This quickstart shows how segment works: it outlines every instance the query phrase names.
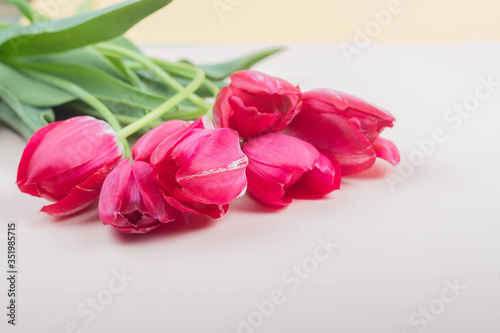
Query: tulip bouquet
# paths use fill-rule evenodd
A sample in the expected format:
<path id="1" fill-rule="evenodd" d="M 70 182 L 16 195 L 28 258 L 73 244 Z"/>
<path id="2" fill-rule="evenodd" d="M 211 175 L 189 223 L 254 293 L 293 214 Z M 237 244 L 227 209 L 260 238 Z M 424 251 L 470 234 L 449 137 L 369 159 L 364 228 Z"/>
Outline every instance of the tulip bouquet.
<path id="1" fill-rule="evenodd" d="M 21 191 L 54 202 L 42 208 L 42 212 L 55 216 L 75 214 L 97 201 L 101 222 L 125 233 L 147 233 L 166 223 L 188 219 L 192 214 L 218 218 L 227 213 L 230 202 L 246 193 L 263 204 L 273 207 L 285 207 L 295 198 L 308 199 L 321 197 L 340 188 L 341 177 L 369 169 L 378 157 L 394 165 L 400 161 L 395 145 L 379 136 L 384 128 L 393 126 L 394 118 L 386 111 L 351 95 L 331 90 L 315 90 L 302 93 L 299 87 L 282 80 L 248 68 L 278 50 L 262 52 L 229 62 L 201 67 L 187 62 L 174 63 L 147 57 L 120 35 L 138 20 L 171 2 L 155 0 L 127 1 L 114 7 L 59 21 L 47 21 L 23 2 L 12 0 L 33 22 L 28 32 L 21 27 L 0 28 L 0 119 L 29 139 L 19 164 L 17 184 Z M 103 19 L 121 19 L 110 23 Z M 215 97 L 215 104 L 210 103 L 209 97 Z M 139 140 L 129 139 L 139 133 Z M 107 29 L 100 30 L 104 21 Z M 224 81 L 230 75 L 230 84 Z M 28 91 L 20 89 L 23 83 Z"/>

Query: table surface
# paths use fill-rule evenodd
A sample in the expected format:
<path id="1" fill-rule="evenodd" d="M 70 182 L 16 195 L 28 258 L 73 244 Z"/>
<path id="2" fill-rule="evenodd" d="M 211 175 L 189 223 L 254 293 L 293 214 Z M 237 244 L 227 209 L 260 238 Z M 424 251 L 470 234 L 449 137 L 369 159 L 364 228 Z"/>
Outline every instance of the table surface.
<path id="1" fill-rule="evenodd" d="M 342 188 L 323 199 L 310 201 L 295 200 L 288 208 L 272 211 L 245 197 L 235 200 L 226 216 L 218 220 L 193 219 L 189 224 L 170 224 L 148 235 L 124 235 L 100 224 L 95 208 L 65 220 L 52 218 L 39 212 L 45 200 L 20 193 L 15 185 L 16 170 L 25 142 L 6 128 L 0 126 L 0 214 L 1 268 L 7 274 L 5 253 L 7 222 L 17 221 L 18 247 L 18 320 L 16 328 L 7 324 L 4 305 L 0 325 L 1 332 L 207 332 L 280 332 L 355 333 L 470 332 L 495 333 L 500 331 L 500 193 L 498 125 L 500 118 L 500 44 L 372 44 L 348 62 L 344 57 L 339 44 L 288 44 L 288 50 L 260 64 L 255 68 L 300 85 L 303 90 L 326 86 L 358 95 L 390 110 L 398 118 L 395 126 L 382 134 L 396 143 L 405 162 L 397 169 L 382 160 L 366 173 L 342 179 Z M 145 49 L 152 55 L 171 59 L 188 58 L 199 63 L 228 59 L 269 45 L 243 45 L 209 46 L 150 46 Z M 0 284 L 0 305 L 7 303 L 7 281 L 2 277 Z"/>

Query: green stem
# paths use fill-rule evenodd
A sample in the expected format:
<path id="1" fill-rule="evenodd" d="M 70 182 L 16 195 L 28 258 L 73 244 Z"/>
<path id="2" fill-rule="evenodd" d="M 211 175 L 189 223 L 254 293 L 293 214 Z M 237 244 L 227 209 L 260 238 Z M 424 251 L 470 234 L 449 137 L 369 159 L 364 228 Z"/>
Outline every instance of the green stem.
<path id="1" fill-rule="evenodd" d="M 131 135 L 136 132 L 142 128 L 148 126 L 152 122 L 177 105 L 198 89 L 201 84 L 205 78 L 205 74 L 201 69 L 197 69 L 197 73 L 193 81 L 180 91 L 176 94 L 170 98 L 164 103 L 141 118 L 129 125 L 125 127 L 118 132 L 118 138 L 125 138 Z M 206 109 L 201 109 L 203 110 L 203 114 L 206 113 Z"/>
<path id="2" fill-rule="evenodd" d="M 137 75 L 132 69 L 125 65 L 124 64 L 124 68 L 126 72 L 129 77 L 132 84 L 136 87 L 142 91 L 146 91 L 146 88 L 144 84 Z"/>
<path id="3" fill-rule="evenodd" d="M 122 47 L 111 44 L 102 43 L 95 46 L 100 51 L 107 54 L 131 59 L 136 61 L 142 64 L 152 72 L 158 77 L 166 84 L 171 87 L 175 90 L 179 92 L 183 91 L 184 87 L 179 83 L 152 61 L 148 58 L 142 55 Z M 203 99 L 196 95 L 195 95 L 193 90 L 187 97 L 190 101 L 199 106 L 203 108 L 208 108 L 209 106 Z"/>
<path id="4" fill-rule="evenodd" d="M 162 116 L 161 119 L 156 119 L 148 124 L 148 127 L 153 128 L 160 125 L 165 121 L 172 120 L 190 120 L 198 118 L 206 114 L 206 110 L 202 109 L 197 110 L 185 111 L 177 113 L 167 113 Z M 120 123 L 129 125 L 135 122 L 141 118 L 132 116 L 117 114 L 114 115 L 120 122 Z M 88 114 L 97 117 L 102 117 L 92 109 L 83 108 L 81 109 L 77 107 L 73 106 L 78 111 L 84 114 Z"/>
<path id="5" fill-rule="evenodd" d="M 191 65 L 183 63 L 176 63 L 164 60 L 158 59 L 152 59 L 155 64 L 156 64 L 168 72 L 181 77 L 186 78 L 192 79 L 195 74 L 195 67 Z M 210 79 L 205 79 L 203 85 L 206 86 L 209 91 L 215 96 L 217 95 L 220 90 L 217 85 L 215 85 Z"/>
<path id="6" fill-rule="evenodd" d="M 120 124 L 112 112 L 99 100 L 94 96 L 85 90 L 71 82 L 45 73 L 30 69 L 22 68 L 21 70 L 30 76 L 74 95 L 92 107 L 101 115 L 103 119 L 107 121 L 114 130 L 118 133 L 122 130 Z M 123 145 L 125 149 L 125 153 L 126 157 L 130 157 L 131 155 L 128 141 L 124 138 L 117 136 L 120 141 Z"/>

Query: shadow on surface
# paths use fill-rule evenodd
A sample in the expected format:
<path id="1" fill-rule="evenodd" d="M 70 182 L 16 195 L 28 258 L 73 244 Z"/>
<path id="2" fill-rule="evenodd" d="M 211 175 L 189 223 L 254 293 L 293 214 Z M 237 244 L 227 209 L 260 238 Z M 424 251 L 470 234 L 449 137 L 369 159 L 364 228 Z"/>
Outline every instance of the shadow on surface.
<path id="1" fill-rule="evenodd" d="M 123 243 L 132 243 L 146 241 L 150 241 L 156 239 L 162 239 L 179 236 L 185 234 L 192 233 L 206 229 L 216 224 L 217 220 L 205 216 L 191 215 L 183 216 L 183 221 L 176 221 L 165 224 L 154 230 L 149 233 L 143 234 L 131 234 L 123 233 L 113 229 L 113 237 Z"/>

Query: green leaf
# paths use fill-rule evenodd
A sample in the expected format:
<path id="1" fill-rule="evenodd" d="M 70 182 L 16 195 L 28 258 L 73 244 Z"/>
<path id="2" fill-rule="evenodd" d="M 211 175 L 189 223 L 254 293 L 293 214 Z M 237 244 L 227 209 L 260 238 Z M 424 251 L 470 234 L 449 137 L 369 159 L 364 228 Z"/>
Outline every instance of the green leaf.
<path id="1" fill-rule="evenodd" d="M 41 82 L 35 80 L 29 77 L 15 69 L 0 62 L 0 84 L 13 93 L 22 103 L 38 107 L 51 107 L 57 105 L 63 104 L 75 99 L 76 97 L 68 93 Z"/>
<path id="2" fill-rule="evenodd" d="M 60 52 L 82 47 L 119 37 L 139 21 L 170 3 L 173 0 L 128 0 L 110 7 L 68 18 L 52 21 L 47 21 L 34 24 L 27 27 L 16 27 L 0 31 L 0 54 L 8 56 L 26 56 L 46 54 Z"/>
<path id="3" fill-rule="evenodd" d="M 128 39 L 126 37 L 122 36 L 117 38 L 116 38 L 109 41 L 107 43 L 118 46 L 122 47 L 129 50 L 137 53 L 142 54 L 142 53 L 138 47 Z"/>
<path id="4" fill-rule="evenodd" d="M 215 97 L 215 93 L 211 90 L 206 87 L 206 85 L 202 85 L 195 93 L 197 95 L 203 98 Z M 174 75 L 174 79 L 181 84 L 185 86 L 191 82 L 191 79 L 186 78 L 176 77 Z M 227 85 L 225 82 L 221 81 L 212 81 L 213 84 L 219 88 L 220 88 Z"/>
<path id="5" fill-rule="evenodd" d="M 206 77 L 212 80 L 216 81 L 220 81 L 228 77 L 233 73 L 239 71 L 249 69 L 254 65 L 259 62 L 272 55 L 283 50 L 283 48 L 278 48 L 274 49 L 268 50 L 249 55 L 230 61 L 222 63 L 209 65 L 205 65 L 197 66 L 205 71 Z"/>
<path id="6" fill-rule="evenodd" d="M 35 122 L 26 114 L 22 104 L 16 96 L 12 92 L 2 85 L 0 85 L 0 99 L 2 99 L 18 116 L 33 132 L 39 129 L 39 128 Z"/>
<path id="7" fill-rule="evenodd" d="M 28 128 L 34 132 L 40 128 L 47 125 L 49 122 L 53 122 L 55 119 L 54 113 L 48 109 L 41 109 L 26 105 L 22 104 L 16 96 L 4 86 L 0 84 L 0 97 L 4 103 L 8 105 L 17 115 Z"/>
<path id="8" fill-rule="evenodd" d="M 34 133 L 19 117 L 7 104 L 0 100 L 0 121 L 2 122 L 25 138 L 27 141 Z"/>
<path id="9" fill-rule="evenodd" d="M 106 55 L 106 57 L 126 78 L 127 83 L 128 83 L 137 88 L 143 91 L 147 90 L 146 89 L 143 82 L 140 79 L 135 72 L 128 67 L 122 60 L 122 58 L 117 57 L 110 55 Z"/>
<path id="10" fill-rule="evenodd" d="M 17 60 L 21 64 L 39 63 L 56 64 L 72 64 L 91 67 L 107 73 L 117 78 L 124 80 L 126 79 L 125 75 L 106 57 L 92 47 L 87 47 L 68 51 L 49 55 L 25 57 Z"/>
<path id="11" fill-rule="evenodd" d="M 144 92 L 120 80 L 119 80 L 104 72 L 91 67 L 87 67 L 73 64 L 49 64 L 31 63 L 21 65 L 27 68 L 36 69 L 72 82 L 99 99 L 106 102 L 124 104 L 135 107 L 147 109 L 153 109 L 160 105 L 165 101 L 165 97 Z"/>

